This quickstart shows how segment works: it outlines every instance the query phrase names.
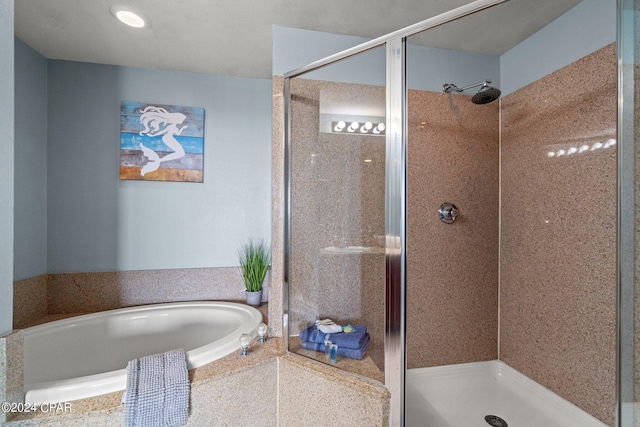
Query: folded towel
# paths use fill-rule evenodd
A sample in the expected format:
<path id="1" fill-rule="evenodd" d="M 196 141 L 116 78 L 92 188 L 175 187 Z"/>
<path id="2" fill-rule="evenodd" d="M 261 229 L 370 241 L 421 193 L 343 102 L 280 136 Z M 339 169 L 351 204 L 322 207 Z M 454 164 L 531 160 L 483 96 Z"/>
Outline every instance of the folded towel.
<path id="1" fill-rule="evenodd" d="M 189 400 L 189 387 L 188 374 L 184 350 L 179 349 L 143 357 L 129 362 L 127 368 L 127 381 L 125 403 L 125 427 L 154 427 L 158 426 L 171 427 L 183 426 L 187 423 Z"/>
<path id="2" fill-rule="evenodd" d="M 354 326 L 354 332 L 348 333 L 341 332 L 328 334 L 323 332 L 314 324 L 312 324 L 306 329 L 300 332 L 299 337 L 302 341 L 317 343 L 324 343 L 325 339 L 329 339 L 335 344 L 341 347 L 353 349 L 357 349 L 361 347 L 365 339 L 367 332 L 367 327 L 363 325 L 361 326 Z"/>
<path id="3" fill-rule="evenodd" d="M 330 334 L 343 332 L 342 331 L 342 327 L 339 325 L 334 324 L 332 325 L 322 325 L 322 324 L 317 326 L 320 331 L 326 334 Z"/>
<path id="4" fill-rule="evenodd" d="M 330 319 L 325 319 L 323 320 L 316 320 L 315 323 L 319 330 L 326 334 L 327 333 L 335 333 L 342 332 L 342 327 L 339 325 L 335 324 L 335 322 Z"/>
<path id="5" fill-rule="evenodd" d="M 360 360 L 364 358 L 370 339 L 369 333 L 367 333 L 364 340 L 363 344 L 360 348 L 356 349 L 345 348 L 338 346 L 338 356 L 354 359 Z M 325 345 L 320 343 L 310 342 L 303 342 L 301 343 L 303 348 L 310 350 L 325 352 Z"/>

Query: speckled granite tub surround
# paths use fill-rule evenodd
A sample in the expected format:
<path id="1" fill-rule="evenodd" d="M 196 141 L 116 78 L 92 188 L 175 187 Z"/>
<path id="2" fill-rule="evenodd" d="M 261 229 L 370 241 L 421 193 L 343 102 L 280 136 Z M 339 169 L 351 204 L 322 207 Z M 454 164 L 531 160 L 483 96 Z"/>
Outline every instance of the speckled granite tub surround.
<path id="1" fill-rule="evenodd" d="M 132 306 L 168 302 L 210 300 L 243 301 L 245 297 L 243 280 L 237 267 L 226 268 L 206 268 L 77 273 L 41 275 L 14 283 L 14 328 L 23 328 L 33 324 L 45 316 L 70 313 L 89 313 Z M 277 302 L 281 289 L 275 293 L 274 306 L 269 305 L 269 310 L 278 310 L 271 313 L 270 319 L 281 319 L 282 305 Z M 281 320 L 271 326 L 270 335 L 281 336 Z M 269 297 L 270 274 L 268 273 L 264 290 L 263 301 L 267 301 Z"/>
<path id="2" fill-rule="evenodd" d="M 615 47 L 611 45 L 593 53 L 501 99 L 502 125 L 502 193 L 500 295 L 500 359 L 610 425 L 614 424 L 616 327 L 616 146 L 549 158 L 549 152 L 606 142 L 616 138 L 616 64 Z"/>
<path id="3" fill-rule="evenodd" d="M 249 356 L 240 356 L 236 353 L 189 372 L 191 387 L 190 411 L 187 426 L 278 426 L 316 426 L 319 420 L 328 421 L 335 426 L 388 426 L 389 402 L 389 392 L 379 383 L 348 375 L 334 368 L 315 363 L 298 356 L 284 353 L 281 338 L 271 338 L 265 344 L 251 343 Z M 120 426 L 123 420 L 123 408 L 120 402 L 122 391 L 72 402 L 72 412 L 56 414 L 23 414 L 5 425 L 14 426 Z M 317 405 L 318 395 L 323 397 L 322 405 Z"/>
<path id="4" fill-rule="evenodd" d="M 17 331 L 0 338 L 0 402 L 5 402 L 20 403 L 24 402 L 23 389 L 23 375 L 24 371 L 23 354 L 23 335 L 21 331 Z M 13 414 L 0 411 L 0 425 L 13 418 Z"/>

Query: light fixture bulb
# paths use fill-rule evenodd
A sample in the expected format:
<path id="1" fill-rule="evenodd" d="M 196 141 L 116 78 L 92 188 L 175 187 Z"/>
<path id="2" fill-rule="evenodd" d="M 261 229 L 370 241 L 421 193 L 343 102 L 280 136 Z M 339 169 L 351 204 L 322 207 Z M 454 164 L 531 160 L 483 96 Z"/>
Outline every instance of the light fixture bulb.
<path id="1" fill-rule="evenodd" d="M 117 19 L 120 22 L 128 26 L 135 28 L 143 28 L 149 26 L 149 20 L 141 13 L 127 6 L 123 5 L 114 5 L 110 7 L 110 11 L 113 17 Z"/>
<path id="2" fill-rule="evenodd" d="M 384 131 L 386 129 L 386 125 L 384 123 L 380 123 L 377 125 L 377 129 L 380 131 Z"/>
<path id="3" fill-rule="evenodd" d="M 354 121 L 355 122 L 352 122 L 348 129 L 349 132 L 353 132 L 358 129 L 359 125 L 359 123 Z"/>

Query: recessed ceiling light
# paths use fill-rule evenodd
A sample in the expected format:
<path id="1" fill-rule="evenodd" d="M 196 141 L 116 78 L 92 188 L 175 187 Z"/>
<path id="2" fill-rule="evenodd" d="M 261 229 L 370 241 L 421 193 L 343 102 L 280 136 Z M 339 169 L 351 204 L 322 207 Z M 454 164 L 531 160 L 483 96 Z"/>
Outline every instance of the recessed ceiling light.
<path id="1" fill-rule="evenodd" d="M 124 24 L 136 28 L 141 28 L 149 26 L 149 20 L 141 13 L 130 7 L 123 5 L 113 5 L 110 7 L 110 11 L 113 17 Z"/>

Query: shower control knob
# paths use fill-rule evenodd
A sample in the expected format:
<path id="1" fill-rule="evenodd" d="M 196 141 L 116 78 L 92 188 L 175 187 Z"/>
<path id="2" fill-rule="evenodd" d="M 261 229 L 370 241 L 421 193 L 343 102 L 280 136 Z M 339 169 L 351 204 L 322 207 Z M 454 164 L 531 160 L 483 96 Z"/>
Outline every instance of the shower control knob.
<path id="1" fill-rule="evenodd" d="M 454 204 L 446 202 L 441 205 L 438 211 L 439 216 L 442 221 L 448 224 L 452 224 L 455 220 L 459 213 L 457 208 Z"/>

